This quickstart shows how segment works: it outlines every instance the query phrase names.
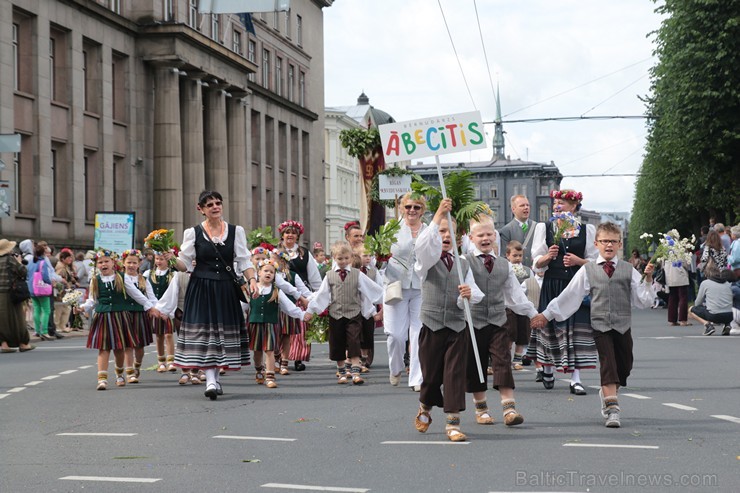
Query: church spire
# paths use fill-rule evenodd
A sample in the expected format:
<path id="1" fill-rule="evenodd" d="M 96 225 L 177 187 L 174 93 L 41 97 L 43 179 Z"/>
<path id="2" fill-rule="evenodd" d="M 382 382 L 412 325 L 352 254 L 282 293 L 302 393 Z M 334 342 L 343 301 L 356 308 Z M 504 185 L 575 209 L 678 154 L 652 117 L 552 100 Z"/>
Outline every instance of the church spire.
<path id="1" fill-rule="evenodd" d="M 493 149 L 494 151 L 493 160 L 506 159 L 505 154 L 505 146 L 504 133 L 503 129 L 501 111 L 499 89 L 497 82 L 496 95 L 496 117 L 494 122 L 495 126 L 495 131 L 493 139 Z"/>

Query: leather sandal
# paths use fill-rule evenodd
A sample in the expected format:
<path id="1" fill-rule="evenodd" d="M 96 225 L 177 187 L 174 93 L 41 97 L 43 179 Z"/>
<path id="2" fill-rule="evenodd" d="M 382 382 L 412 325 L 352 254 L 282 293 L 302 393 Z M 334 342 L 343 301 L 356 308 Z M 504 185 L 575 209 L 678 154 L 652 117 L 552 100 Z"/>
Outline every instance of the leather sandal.
<path id="1" fill-rule="evenodd" d="M 428 429 L 432 421 L 431 415 L 428 411 L 424 411 L 420 408 L 415 418 L 415 426 L 416 430 L 424 434 Z M 423 416 L 429 421 L 425 422 L 419 419 Z"/>
<path id="2" fill-rule="evenodd" d="M 475 417 L 477 424 L 484 425 L 493 425 L 494 423 L 494 419 L 491 415 L 489 411 L 485 411 L 481 413 L 476 413 Z"/>
<path id="3" fill-rule="evenodd" d="M 447 428 L 446 433 L 449 440 L 455 442 L 460 442 L 467 441 L 467 436 L 458 429 L 453 428 L 448 430 Z"/>
<path id="4" fill-rule="evenodd" d="M 178 381 L 179 385 L 185 385 L 190 382 L 190 375 L 186 373 L 183 373 L 179 379 Z"/>

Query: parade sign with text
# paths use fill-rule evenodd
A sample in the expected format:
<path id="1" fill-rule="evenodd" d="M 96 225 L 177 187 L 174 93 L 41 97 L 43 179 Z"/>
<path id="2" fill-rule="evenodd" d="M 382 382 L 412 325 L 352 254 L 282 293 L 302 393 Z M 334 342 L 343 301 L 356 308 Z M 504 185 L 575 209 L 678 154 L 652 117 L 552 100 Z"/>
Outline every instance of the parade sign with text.
<path id="1" fill-rule="evenodd" d="M 485 133 L 479 110 L 465 113 L 425 118 L 388 124 L 379 126 L 379 131 L 386 163 L 391 163 L 419 158 L 486 148 Z"/>
<path id="2" fill-rule="evenodd" d="M 94 247 L 111 250 L 120 254 L 125 250 L 134 248 L 135 220 L 135 212 L 96 212 L 95 217 Z"/>

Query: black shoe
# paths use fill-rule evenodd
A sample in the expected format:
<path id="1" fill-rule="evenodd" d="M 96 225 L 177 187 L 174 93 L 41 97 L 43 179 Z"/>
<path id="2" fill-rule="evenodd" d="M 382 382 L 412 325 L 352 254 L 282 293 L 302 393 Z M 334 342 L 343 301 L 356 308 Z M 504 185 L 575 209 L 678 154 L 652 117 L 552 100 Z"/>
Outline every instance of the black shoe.
<path id="1" fill-rule="evenodd" d="M 54 337 L 57 339 L 62 339 L 66 337 L 67 336 L 65 336 L 61 334 L 57 333 L 58 334 L 54 334 Z"/>
<path id="2" fill-rule="evenodd" d="M 536 374 L 535 382 L 543 382 L 543 374 L 544 374 L 543 370 L 539 369 L 537 369 Z"/>
<path id="3" fill-rule="evenodd" d="M 532 360 L 526 356 L 523 356 L 522 359 L 522 366 L 531 366 L 532 362 Z"/>
<path id="4" fill-rule="evenodd" d="M 731 327 L 729 324 L 725 324 L 722 331 L 722 336 L 728 336 L 730 335 Z"/>
<path id="5" fill-rule="evenodd" d="M 587 393 L 581 383 L 571 383 L 570 386 L 570 392 L 571 394 L 580 395 L 587 395 Z"/>
<path id="6" fill-rule="evenodd" d="M 224 394 L 223 389 L 220 383 L 221 382 L 216 382 L 216 391 L 217 395 L 221 396 Z"/>
<path id="7" fill-rule="evenodd" d="M 542 383 L 545 388 L 546 389 L 550 390 L 554 388 L 554 382 L 555 380 L 553 374 L 548 374 L 543 372 L 542 378 L 543 377 Z"/>
<path id="8" fill-rule="evenodd" d="M 204 395 L 210 399 L 211 400 L 216 400 L 218 395 L 218 391 L 216 386 L 214 385 L 208 385 L 204 393 Z"/>
<path id="9" fill-rule="evenodd" d="M 703 333 L 704 336 L 710 336 L 715 332 L 715 328 L 713 324 L 709 322 L 705 324 L 705 329 Z"/>
<path id="10" fill-rule="evenodd" d="M 298 361 L 298 360 L 294 362 L 294 367 L 295 371 L 301 372 L 299 371 L 304 371 L 306 368 L 305 364 L 302 361 Z"/>

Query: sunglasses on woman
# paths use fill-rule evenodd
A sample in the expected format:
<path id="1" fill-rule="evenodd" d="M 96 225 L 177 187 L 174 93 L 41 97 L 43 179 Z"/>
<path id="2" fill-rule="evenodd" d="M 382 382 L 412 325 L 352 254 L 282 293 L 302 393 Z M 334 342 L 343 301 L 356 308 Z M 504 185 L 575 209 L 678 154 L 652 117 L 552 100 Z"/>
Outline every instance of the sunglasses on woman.
<path id="1" fill-rule="evenodd" d="M 417 211 L 421 210 L 422 207 L 419 205 L 406 205 L 403 207 L 407 210 L 412 210 L 412 209 Z"/>

